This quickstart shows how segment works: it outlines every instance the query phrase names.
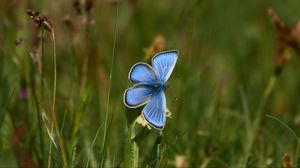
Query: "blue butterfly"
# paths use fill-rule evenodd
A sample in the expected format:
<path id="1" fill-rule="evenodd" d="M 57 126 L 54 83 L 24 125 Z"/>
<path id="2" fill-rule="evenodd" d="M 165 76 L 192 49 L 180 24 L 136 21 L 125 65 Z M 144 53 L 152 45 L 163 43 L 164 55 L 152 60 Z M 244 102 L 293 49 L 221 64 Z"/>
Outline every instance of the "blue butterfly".
<path id="1" fill-rule="evenodd" d="M 178 51 L 174 50 L 170 50 L 172 51 L 167 51 L 156 54 L 152 59 L 152 66 L 146 63 L 140 62 L 135 64 L 131 69 L 128 76 L 129 80 L 133 83 L 133 86 L 125 90 L 124 95 L 124 103 L 127 107 L 132 108 L 136 108 L 145 105 L 142 111 L 142 117 L 153 127 L 157 129 L 161 129 L 164 127 L 166 120 L 166 115 L 167 111 L 166 102 L 164 91 L 166 88 L 166 82 L 169 78 L 175 66 L 178 56 Z"/>

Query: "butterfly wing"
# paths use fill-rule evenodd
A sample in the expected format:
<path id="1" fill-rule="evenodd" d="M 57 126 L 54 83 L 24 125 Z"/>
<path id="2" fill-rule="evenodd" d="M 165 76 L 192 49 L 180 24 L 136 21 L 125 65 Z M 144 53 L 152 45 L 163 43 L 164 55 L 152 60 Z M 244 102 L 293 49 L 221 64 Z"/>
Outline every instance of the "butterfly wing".
<path id="1" fill-rule="evenodd" d="M 153 95 L 150 101 L 144 108 L 142 114 L 143 116 L 147 121 L 150 125 L 157 129 L 162 129 L 164 126 L 166 119 L 166 100 L 165 95 L 163 91 L 159 91 L 154 94 Z"/>
<path id="2" fill-rule="evenodd" d="M 150 87 L 144 84 L 137 84 L 125 90 L 124 95 L 124 103 L 127 107 L 132 108 L 140 107 L 141 106 L 147 103 L 151 98 L 154 92 L 153 88 Z"/>
<path id="3" fill-rule="evenodd" d="M 155 72 L 153 68 L 149 65 L 145 63 L 136 63 L 131 69 L 128 76 L 129 80 L 136 84 L 137 83 L 143 83 L 152 84 L 156 82 L 157 81 L 157 77 Z"/>
<path id="4" fill-rule="evenodd" d="M 178 51 L 174 50 L 170 50 L 172 51 L 168 51 L 159 53 L 152 58 L 152 65 L 157 75 L 158 81 L 162 83 L 165 83 L 169 78 L 174 68 L 177 61 L 178 55 Z"/>

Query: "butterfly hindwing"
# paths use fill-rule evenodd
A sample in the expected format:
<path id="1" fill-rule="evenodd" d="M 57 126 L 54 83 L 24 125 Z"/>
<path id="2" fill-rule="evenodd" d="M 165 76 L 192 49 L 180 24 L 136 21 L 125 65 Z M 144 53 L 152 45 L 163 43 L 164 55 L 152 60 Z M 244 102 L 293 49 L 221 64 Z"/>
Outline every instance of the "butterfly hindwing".
<path id="1" fill-rule="evenodd" d="M 127 107 L 134 108 L 139 107 L 147 103 L 151 98 L 154 92 L 152 88 L 144 84 L 137 84 L 127 89 L 124 94 L 124 103 Z"/>
<path id="2" fill-rule="evenodd" d="M 157 129 L 162 129 L 164 126 L 166 118 L 166 100 L 165 95 L 163 91 L 159 91 L 154 94 L 153 95 L 151 99 L 148 103 L 144 108 L 142 114 L 143 116 L 147 121 L 150 125 Z"/>
<path id="3" fill-rule="evenodd" d="M 172 51 L 168 51 L 159 53 L 152 58 L 152 65 L 157 75 L 158 80 L 160 83 L 164 83 L 167 81 L 171 74 L 174 68 L 177 61 L 178 55 L 178 51 L 174 50 L 170 50 Z"/>
<path id="4" fill-rule="evenodd" d="M 128 77 L 132 82 L 136 84 L 137 83 L 143 83 L 152 84 L 156 82 L 157 81 L 157 77 L 155 72 L 153 68 L 149 65 L 145 63 L 136 63 L 131 69 L 129 73 Z"/>

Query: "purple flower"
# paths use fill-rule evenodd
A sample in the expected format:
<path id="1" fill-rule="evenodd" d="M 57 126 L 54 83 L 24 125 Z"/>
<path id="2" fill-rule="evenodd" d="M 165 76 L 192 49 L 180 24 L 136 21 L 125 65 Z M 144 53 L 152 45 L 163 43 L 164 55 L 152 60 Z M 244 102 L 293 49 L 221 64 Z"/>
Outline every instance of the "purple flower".
<path id="1" fill-rule="evenodd" d="M 19 94 L 20 99 L 25 100 L 29 99 L 28 98 L 28 92 L 26 88 L 22 88 Z"/>

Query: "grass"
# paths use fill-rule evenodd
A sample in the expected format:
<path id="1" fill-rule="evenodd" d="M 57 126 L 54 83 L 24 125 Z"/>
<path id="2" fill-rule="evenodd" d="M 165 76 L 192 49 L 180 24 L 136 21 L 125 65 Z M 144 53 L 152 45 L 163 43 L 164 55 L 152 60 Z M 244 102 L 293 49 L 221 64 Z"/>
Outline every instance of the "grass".
<path id="1" fill-rule="evenodd" d="M 289 164 L 299 166 L 299 146 L 300 106 L 298 102 L 300 89 L 299 66 L 299 54 L 291 47 L 284 51 L 286 61 L 282 65 L 273 60 L 278 53 L 276 46 L 278 32 L 267 13 L 270 6 L 291 29 L 300 18 L 300 2 L 293 0 L 282 2 L 278 0 L 264 1 L 237 1 L 195 0 L 174 2 L 169 0 L 161 1 L 141 1 L 137 0 L 123 1 L 80 1 L 76 6 L 75 1 L 42 2 L 30 0 L 26 2 L 3 0 L 0 5 L 0 167 L 120 167 L 268 167 L 283 167 Z M 168 108 L 172 113 L 172 117 L 167 119 L 165 128 L 161 131 L 149 130 L 134 121 L 143 108 L 129 109 L 123 105 L 123 91 L 131 85 L 127 77 L 130 68 L 137 62 L 143 62 L 149 59 L 149 53 L 159 50 L 170 50 L 177 49 L 180 55 L 175 68 L 168 82 L 169 87 L 166 91 Z M 55 31 L 55 40 L 51 38 L 52 34 L 42 26 L 37 28 L 34 21 L 25 13 L 28 7 L 46 16 Z M 276 73 L 279 65 L 282 73 Z"/>

